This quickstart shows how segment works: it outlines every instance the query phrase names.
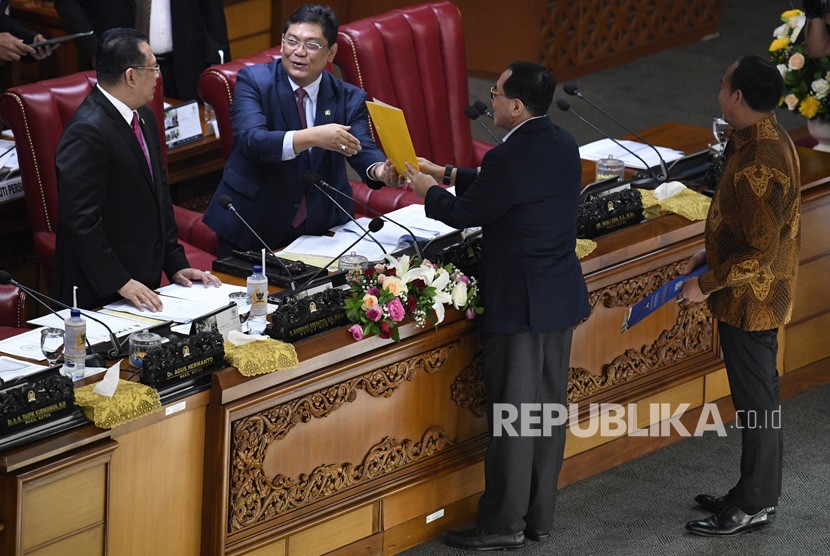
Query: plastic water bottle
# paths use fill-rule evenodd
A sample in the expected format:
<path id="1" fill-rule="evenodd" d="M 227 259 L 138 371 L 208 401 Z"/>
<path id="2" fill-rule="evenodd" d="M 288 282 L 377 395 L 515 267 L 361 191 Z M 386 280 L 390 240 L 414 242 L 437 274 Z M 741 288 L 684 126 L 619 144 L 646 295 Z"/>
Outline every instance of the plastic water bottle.
<path id="1" fill-rule="evenodd" d="M 268 284 L 267 278 L 263 273 L 262 265 L 253 265 L 253 274 L 247 278 L 247 292 L 251 302 L 249 317 L 247 321 L 249 334 L 263 334 L 267 325 L 267 306 Z"/>
<path id="2" fill-rule="evenodd" d="M 86 341 L 86 322 L 81 316 L 80 310 L 76 309 L 71 309 L 69 319 L 65 321 L 64 374 L 69 377 L 74 381 L 83 378 L 85 373 Z"/>

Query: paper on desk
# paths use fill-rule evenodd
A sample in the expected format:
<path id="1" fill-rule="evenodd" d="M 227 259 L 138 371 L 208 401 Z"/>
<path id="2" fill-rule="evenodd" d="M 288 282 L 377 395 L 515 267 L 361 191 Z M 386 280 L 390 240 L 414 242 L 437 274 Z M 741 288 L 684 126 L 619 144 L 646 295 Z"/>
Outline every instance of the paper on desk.
<path id="1" fill-rule="evenodd" d="M 17 156 L 17 152 L 15 146 L 15 142 L 13 141 L 4 140 L 0 139 L 0 167 L 4 167 L 12 169 L 19 169 L 19 164 Z"/>
<path id="2" fill-rule="evenodd" d="M 624 149 L 609 139 L 602 139 L 580 147 L 580 158 L 593 161 L 610 156 L 623 161 L 626 167 L 642 170 L 646 169 L 642 162 Z M 627 147 L 645 161 L 648 167 L 658 166 L 661 161 L 651 146 L 638 142 L 621 139 L 617 141 Z M 656 146 L 657 149 L 667 164 L 682 157 L 684 153 L 671 148 Z"/>
<path id="3" fill-rule="evenodd" d="M 170 284 L 156 290 L 160 295 L 193 301 L 215 304 L 227 305 L 229 301 L 229 294 L 235 292 L 246 292 L 246 286 L 233 285 L 224 283 L 218 287 L 212 286 L 205 287 L 201 282 L 194 282 L 191 287 L 186 287 L 180 284 Z"/>
<path id="4" fill-rule="evenodd" d="M 147 324 L 133 320 L 95 311 L 82 310 L 82 318 L 86 312 L 107 324 L 118 338 L 125 336 L 135 331 L 147 328 Z M 85 318 L 86 324 L 87 338 L 91 345 L 110 341 L 109 333 L 103 325 L 89 318 Z M 29 321 L 29 323 L 47 327 L 64 328 L 64 321 L 54 314 L 49 314 Z M 63 309 L 57 313 L 65 319 L 69 319 L 69 309 Z"/>
<path id="5" fill-rule="evenodd" d="M 35 360 L 42 361 L 46 360 L 40 349 L 40 329 L 36 329 L 18 334 L 0 341 L 0 352 L 19 357 Z"/>
<path id="6" fill-rule="evenodd" d="M 31 375 L 41 371 L 48 367 L 8 357 L 0 356 L 0 379 L 7 381 Z"/>
<path id="7" fill-rule="evenodd" d="M 357 238 L 354 234 L 346 232 L 340 232 L 332 236 L 301 236 L 284 249 L 291 253 L 325 257 L 329 260 L 346 251 L 352 251 L 365 256 L 370 260 L 380 260 L 383 256 L 383 252 L 371 239 L 365 239 L 350 248 Z"/>

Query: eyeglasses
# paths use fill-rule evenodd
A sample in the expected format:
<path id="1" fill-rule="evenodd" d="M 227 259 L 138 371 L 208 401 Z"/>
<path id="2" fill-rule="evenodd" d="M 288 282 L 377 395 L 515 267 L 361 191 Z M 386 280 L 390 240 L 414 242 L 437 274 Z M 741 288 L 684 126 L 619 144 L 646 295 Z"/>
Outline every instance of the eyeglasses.
<path id="1" fill-rule="evenodd" d="M 131 66 L 132 69 L 141 70 L 151 70 L 157 73 L 160 73 L 160 68 L 159 64 L 156 64 L 152 66 Z"/>
<path id="2" fill-rule="evenodd" d="M 496 84 L 494 84 L 490 89 L 490 95 L 491 101 L 495 99 L 497 95 L 506 96 L 505 93 L 496 91 L 495 88 L 496 88 Z"/>
<path id="3" fill-rule="evenodd" d="M 329 45 L 322 45 L 316 42 L 310 41 L 301 41 L 294 37 L 290 36 L 283 36 L 282 41 L 284 46 L 296 51 L 301 45 L 309 52 L 317 52 Z"/>

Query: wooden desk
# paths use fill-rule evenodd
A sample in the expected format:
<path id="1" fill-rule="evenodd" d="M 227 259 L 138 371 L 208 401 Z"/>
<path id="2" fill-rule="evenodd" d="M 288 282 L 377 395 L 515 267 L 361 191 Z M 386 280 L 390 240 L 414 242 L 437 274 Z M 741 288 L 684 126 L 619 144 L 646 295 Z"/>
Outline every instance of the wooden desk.
<path id="1" fill-rule="evenodd" d="M 482 456 L 487 440 L 477 334 L 473 325 L 454 312 L 438 331 L 402 326 L 400 345 L 374 338 L 355 343 L 343 328 L 296 343 L 300 367 L 246 379 L 230 368 L 214 374 L 210 391 L 189 397 L 183 410 L 176 406 L 112 431 L 100 431 L 91 425 L 0 455 L 0 516 L 6 527 L 0 534 L 0 552 L 12 554 L 23 544 L 23 532 L 37 527 L 37 514 L 25 513 L 27 496 L 43 484 L 65 493 L 70 477 L 99 477 L 105 487 L 95 500 L 107 510 L 104 518 L 79 528 L 93 536 L 103 527 L 103 543 L 111 553 L 245 554 L 395 553 L 472 519 L 483 484 Z M 593 313 L 575 330 L 568 398 L 581 404 L 604 401 L 668 403 L 673 411 L 682 402 L 694 409 L 728 395 L 711 315 L 701 306 L 681 308 L 671 303 L 623 335 L 619 332 L 625 308 L 679 272 L 687 257 L 701 246 L 703 225 L 670 215 L 601 237 L 597 251 L 583 261 Z M 803 183 L 801 271 L 793 320 L 782 333 L 783 384 L 799 391 L 825 381 L 812 371 L 830 355 L 824 332 L 830 318 L 830 299 L 819 277 L 830 269 L 830 250 L 825 239 L 830 231 L 830 155 L 800 149 Z M 576 437 L 568 431 L 561 485 L 651 451 L 676 439 Z M 708 130 L 668 123 L 644 134 L 647 138 L 692 152 L 708 141 Z M 652 424 L 645 410 L 636 419 L 639 428 Z M 445 516 L 428 524 L 424 518 L 441 508 Z"/>

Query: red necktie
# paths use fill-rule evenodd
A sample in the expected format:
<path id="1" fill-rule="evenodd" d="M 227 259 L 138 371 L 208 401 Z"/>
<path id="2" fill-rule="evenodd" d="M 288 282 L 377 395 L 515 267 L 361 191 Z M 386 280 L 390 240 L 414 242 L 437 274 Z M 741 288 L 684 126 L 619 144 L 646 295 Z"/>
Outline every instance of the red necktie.
<path id="1" fill-rule="evenodd" d="M 146 160 L 148 167 L 150 171 L 151 179 L 153 176 L 153 172 L 148 150 L 145 142 L 143 134 L 139 125 L 139 120 L 137 112 L 133 112 L 132 127 Z"/>
<path id="2" fill-rule="evenodd" d="M 295 91 L 297 98 L 297 103 L 301 124 L 303 129 L 307 128 L 307 121 L 304 100 L 307 95 L 306 91 L 302 87 L 298 87 Z M 307 204 L 307 200 L 304 194 L 297 212 L 292 221 L 292 226 L 296 228 L 300 226 L 307 218 L 308 211 Z"/>

